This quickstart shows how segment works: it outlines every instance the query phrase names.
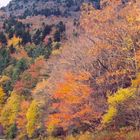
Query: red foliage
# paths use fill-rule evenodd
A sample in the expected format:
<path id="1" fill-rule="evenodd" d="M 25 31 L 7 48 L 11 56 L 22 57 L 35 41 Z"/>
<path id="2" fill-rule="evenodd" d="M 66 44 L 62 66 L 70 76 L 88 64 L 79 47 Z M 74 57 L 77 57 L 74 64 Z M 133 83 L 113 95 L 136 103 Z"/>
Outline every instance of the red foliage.
<path id="1" fill-rule="evenodd" d="M 45 60 L 42 58 L 38 59 L 35 61 L 36 62 L 32 64 L 28 70 L 24 71 L 25 72 L 21 75 L 21 79 L 19 81 L 18 80 L 14 86 L 14 90 L 18 92 L 18 93 L 22 93 L 25 89 L 27 92 L 27 90 L 29 91 L 35 86 L 39 79 L 40 80 L 42 78 L 40 72 L 42 68 L 43 68 L 45 64 Z"/>

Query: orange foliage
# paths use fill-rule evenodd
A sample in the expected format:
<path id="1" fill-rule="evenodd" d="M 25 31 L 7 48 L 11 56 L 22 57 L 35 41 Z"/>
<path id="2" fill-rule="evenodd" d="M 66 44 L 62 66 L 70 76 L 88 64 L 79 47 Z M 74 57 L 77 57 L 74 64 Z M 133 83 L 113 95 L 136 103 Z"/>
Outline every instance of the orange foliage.
<path id="1" fill-rule="evenodd" d="M 91 106 L 90 101 L 90 97 L 93 91 L 90 87 L 90 86 L 85 83 L 89 78 L 90 76 L 90 74 L 86 72 L 87 73 L 81 73 L 77 75 L 70 72 L 65 74 L 64 80 L 62 83 L 58 84 L 57 88 L 53 96 L 53 98 L 56 102 L 55 101 L 52 105 L 52 109 L 53 109 L 58 113 L 51 114 L 48 119 L 47 122 L 46 126 L 50 128 L 51 127 L 56 127 L 60 126 L 66 129 L 70 126 L 72 125 L 79 126 L 83 123 L 88 123 L 89 125 L 91 121 L 98 118 L 99 116 L 99 114 L 95 112 L 93 106 Z"/>
<path id="2" fill-rule="evenodd" d="M 29 58 L 27 53 L 24 49 L 20 47 L 20 48 L 14 53 L 10 55 L 18 60 L 20 60 L 22 58 Z"/>
<path id="3" fill-rule="evenodd" d="M 18 114 L 17 120 L 16 121 L 18 129 L 19 129 L 23 131 L 23 128 L 24 130 L 26 123 L 27 125 L 26 114 L 26 113 L 29 107 L 29 102 L 27 101 L 22 101 L 20 105 L 20 110 Z"/>
<path id="4" fill-rule="evenodd" d="M 24 84 L 22 81 L 17 81 L 14 87 L 14 90 L 18 92 L 21 92 L 24 88 L 25 85 Z"/>
<path id="5" fill-rule="evenodd" d="M 37 59 L 36 59 L 35 63 L 31 65 L 28 71 L 28 72 L 32 77 L 33 78 L 37 78 L 39 75 L 39 73 L 41 69 L 45 64 L 45 62 L 44 58 L 39 58 Z"/>

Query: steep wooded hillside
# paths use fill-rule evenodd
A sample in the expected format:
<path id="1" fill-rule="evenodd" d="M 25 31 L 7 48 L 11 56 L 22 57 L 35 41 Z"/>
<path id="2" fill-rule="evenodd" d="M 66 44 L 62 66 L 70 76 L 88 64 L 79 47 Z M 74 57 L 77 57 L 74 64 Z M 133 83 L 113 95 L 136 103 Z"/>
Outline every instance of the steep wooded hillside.
<path id="1" fill-rule="evenodd" d="M 78 12 L 79 12 L 81 4 L 85 1 L 83 0 L 77 0 L 79 1 L 71 0 L 30 0 L 32 1 L 24 0 L 12 0 L 9 4 L 9 5 L 4 8 L 3 8 L 9 15 L 20 16 L 22 18 L 26 18 L 27 16 L 40 15 L 51 16 L 49 15 L 62 16 L 68 16 L 76 14 Z"/>
<path id="2" fill-rule="evenodd" d="M 12 13 L 12 16 L 3 18 L 0 36 L 0 136 L 7 139 L 30 140 L 30 139 L 53 140 L 106 140 L 140 140 L 140 89 L 140 5 L 139 0 L 109 0 L 93 1 L 89 3 L 81 1 L 55 1 L 45 0 L 28 1 L 24 0 L 16 1 L 13 0 L 8 6 L 2 9 L 6 12 Z M 42 11 L 42 9 L 47 9 L 47 4 L 52 5 L 51 10 L 55 9 L 65 12 L 60 15 L 52 13 L 49 15 L 35 15 L 34 11 Z M 73 15 L 73 11 L 77 13 L 74 8 L 78 8 L 79 18 Z M 24 17 L 25 9 L 33 13 Z"/>

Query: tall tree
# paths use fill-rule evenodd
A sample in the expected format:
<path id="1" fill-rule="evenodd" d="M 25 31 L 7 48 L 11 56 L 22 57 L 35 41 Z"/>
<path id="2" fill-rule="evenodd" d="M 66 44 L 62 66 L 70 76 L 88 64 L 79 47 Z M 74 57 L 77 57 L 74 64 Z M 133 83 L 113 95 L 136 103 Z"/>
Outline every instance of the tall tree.
<path id="1" fill-rule="evenodd" d="M 53 100 L 55 101 L 52 105 L 52 109 L 54 109 L 54 111 L 53 113 L 49 115 L 46 126 L 48 127 L 48 131 L 50 131 L 50 132 L 54 130 L 58 127 L 62 127 L 65 130 L 69 130 L 70 127 L 76 129 L 81 127 L 81 129 L 85 129 L 81 126 L 91 126 L 93 121 L 94 119 L 94 121 L 99 118 L 99 114 L 95 111 L 93 106 L 91 105 L 90 101 L 90 97 L 94 92 L 90 87 L 89 85 L 85 83 L 90 77 L 90 74 L 85 72 L 78 75 L 76 75 L 70 72 L 65 74 L 64 80 L 62 83 L 58 84 L 57 88 L 53 96 Z"/>

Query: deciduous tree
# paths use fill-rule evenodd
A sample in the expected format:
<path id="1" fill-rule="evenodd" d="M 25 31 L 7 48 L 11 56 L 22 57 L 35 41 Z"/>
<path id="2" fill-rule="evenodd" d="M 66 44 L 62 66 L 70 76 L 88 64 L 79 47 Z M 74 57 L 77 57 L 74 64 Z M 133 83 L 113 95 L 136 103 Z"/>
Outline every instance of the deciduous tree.
<path id="1" fill-rule="evenodd" d="M 83 125 L 87 125 L 91 126 L 92 125 L 92 121 L 97 121 L 95 120 L 99 118 L 99 114 L 95 111 L 93 106 L 91 105 L 90 98 L 91 95 L 94 94 L 94 90 L 90 88 L 90 87 L 87 83 L 86 85 L 86 81 L 88 81 L 90 77 L 90 74 L 86 72 L 81 73 L 77 75 L 70 72 L 65 74 L 64 81 L 58 84 L 53 96 L 53 100 L 55 101 L 52 105 L 52 109 L 54 109 L 54 113 L 50 114 L 46 125 L 48 129 L 48 131 L 52 131 L 54 128 L 61 127 L 65 130 L 68 130 L 69 127 L 72 126 L 77 128 Z"/>

